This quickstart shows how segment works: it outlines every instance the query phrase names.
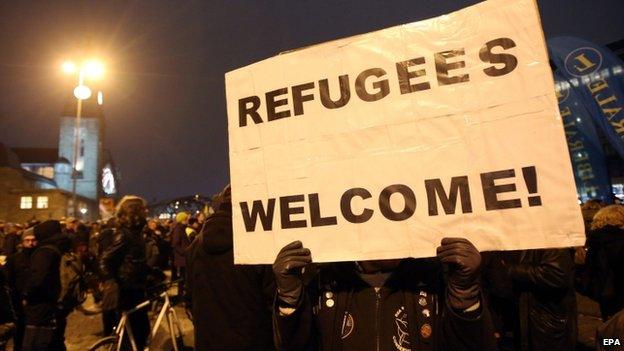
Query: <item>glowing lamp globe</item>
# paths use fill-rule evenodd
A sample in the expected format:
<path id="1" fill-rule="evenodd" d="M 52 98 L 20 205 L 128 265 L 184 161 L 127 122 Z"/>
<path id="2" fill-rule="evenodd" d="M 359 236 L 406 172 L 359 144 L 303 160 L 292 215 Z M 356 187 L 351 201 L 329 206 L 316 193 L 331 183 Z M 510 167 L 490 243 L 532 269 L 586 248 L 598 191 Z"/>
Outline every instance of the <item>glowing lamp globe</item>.
<path id="1" fill-rule="evenodd" d="M 74 90 L 74 95 L 77 99 L 81 100 L 85 100 L 89 98 L 92 94 L 91 89 L 84 85 L 78 85 Z"/>

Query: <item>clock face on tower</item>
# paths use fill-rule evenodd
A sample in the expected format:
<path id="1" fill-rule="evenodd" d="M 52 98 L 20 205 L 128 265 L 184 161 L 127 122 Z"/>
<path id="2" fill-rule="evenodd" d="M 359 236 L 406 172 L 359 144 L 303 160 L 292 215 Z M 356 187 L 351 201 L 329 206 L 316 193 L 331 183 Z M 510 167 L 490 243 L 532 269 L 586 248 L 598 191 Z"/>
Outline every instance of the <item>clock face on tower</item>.
<path id="1" fill-rule="evenodd" d="M 112 195 L 116 193 L 116 187 L 114 175 L 109 164 L 107 166 L 103 168 L 102 173 L 102 184 L 103 192 L 108 195 Z"/>

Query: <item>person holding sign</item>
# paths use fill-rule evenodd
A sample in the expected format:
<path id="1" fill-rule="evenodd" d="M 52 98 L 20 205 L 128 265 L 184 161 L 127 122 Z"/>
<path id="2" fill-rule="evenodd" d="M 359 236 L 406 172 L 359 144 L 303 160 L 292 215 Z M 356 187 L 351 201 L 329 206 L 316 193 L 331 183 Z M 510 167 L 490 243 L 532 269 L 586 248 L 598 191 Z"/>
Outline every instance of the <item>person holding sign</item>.
<path id="1" fill-rule="evenodd" d="M 313 268 L 311 252 L 298 241 L 286 245 L 279 253 L 273 266 L 277 288 L 276 305 L 274 311 L 274 328 L 275 340 L 278 350 L 367 350 L 496 350 L 494 335 L 488 310 L 482 299 L 480 280 L 481 255 L 471 242 L 462 238 L 444 238 L 437 250 L 437 259 L 421 259 L 383 260 L 337 263 L 319 267 L 309 284 L 304 284 L 304 268 Z M 446 281 L 439 281 L 443 275 Z"/>

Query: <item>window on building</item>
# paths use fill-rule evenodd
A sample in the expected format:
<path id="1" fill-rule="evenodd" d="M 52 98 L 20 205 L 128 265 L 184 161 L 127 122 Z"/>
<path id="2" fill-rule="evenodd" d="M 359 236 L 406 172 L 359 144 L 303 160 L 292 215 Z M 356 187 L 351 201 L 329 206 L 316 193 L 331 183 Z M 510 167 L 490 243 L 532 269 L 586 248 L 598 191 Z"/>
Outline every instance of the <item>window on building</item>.
<path id="1" fill-rule="evenodd" d="M 32 200 L 33 202 L 32 196 L 22 196 L 20 199 L 20 209 L 31 209 L 32 207 Z"/>
<path id="2" fill-rule="evenodd" d="M 44 209 L 48 208 L 48 196 L 38 196 L 36 205 L 37 209 Z"/>
<path id="3" fill-rule="evenodd" d="M 40 168 L 37 173 L 45 177 L 52 179 L 54 178 L 54 167 L 46 166 Z"/>

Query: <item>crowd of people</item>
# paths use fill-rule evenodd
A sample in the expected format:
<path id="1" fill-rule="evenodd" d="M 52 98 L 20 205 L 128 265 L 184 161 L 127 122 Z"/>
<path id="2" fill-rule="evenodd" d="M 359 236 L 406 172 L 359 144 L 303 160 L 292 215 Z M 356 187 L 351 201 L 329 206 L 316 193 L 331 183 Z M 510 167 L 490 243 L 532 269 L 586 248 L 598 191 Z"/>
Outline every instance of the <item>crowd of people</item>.
<path id="1" fill-rule="evenodd" d="M 118 203 L 114 217 L 106 222 L 87 223 L 71 218 L 23 224 L 0 223 L 0 255 L 3 259 L 0 283 L 0 350 L 11 337 L 14 350 L 65 350 L 66 317 L 83 303 L 86 292 L 91 293 L 101 309 L 103 335 L 112 334 L 121 314 L 147 299 L 150 287 L 169 279 L 177 282 L 178 295 L 175 301 L 185 306 L 193 316 L 195 350 L 510 350 L 518 351 L 573 350 L 577 347 L 577 294 L 583 294 L 598 302 L 603 324 L 597 331 L 597 339 L 624 337 L 624 206 L 590 201 L 580 207 L 586 224 L 587 245 L 579 248 L 489 252 L 479 252 L 471 242 L 461 237 L 442 238 L 436 257 L 427 259 L 405 259 L 313 264 L 313 253 L 298 240 L 284 246 L 272 265 L 234 265 L 231 197 L 229 185 L 215 199 L 214 212 L 194 214 L 180 212 L 171 220 L 148 219 L 146 202 L 137 196 L 126 196 Z M 141 351 L 149 339 L 150 324 L 146 308 L 130 315 L 129 320 L 138 347 Z M 171 270 L 170 278 L 162 272 Z"/>
<path id="2" fill-rule="evenodd" d="M 105 222 L 84 222 L 71 217 L 56 220 L 32 221 L 23 224 L 0 222 L 0 264 L 4 274 L 0 274 L 0 303 L 2 310 L 0 317 L 0 351 L 12 336 L 14 350 L 65 350 L 64 339 L 67 316 L 84 301 L 85 293 L 92 293 L 102 312 L 103 335 L 110 335 L 117 324 L 121 312 L 129 309 L 146 299 L 147 288 L 161 282 L 166 278 L 164 271 L 171 270 L 173 279 L 180 280 L 179 301 L 183 301 L 183 294 L 184 270 L 184 252 L 207 217 L 204 213 L 190 215 L 184 212 L 178 213 L 174 220 L 148 219 L 145 200 L 137 197 L 125 196 L 117 207 L 116 216 Z M 149 322 L 145 311 L 140 311 L 131 317 L 139 347 L 149 331 Z"/>

